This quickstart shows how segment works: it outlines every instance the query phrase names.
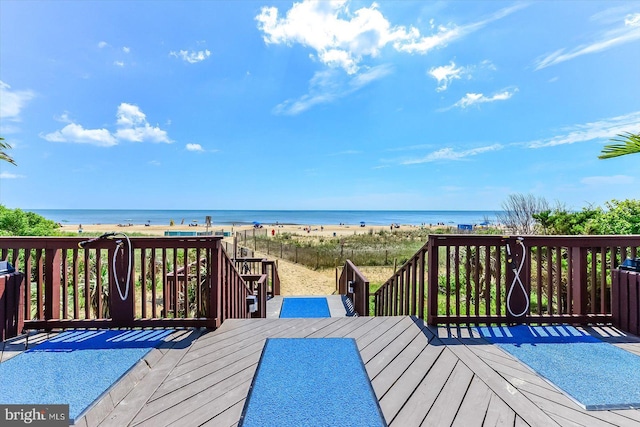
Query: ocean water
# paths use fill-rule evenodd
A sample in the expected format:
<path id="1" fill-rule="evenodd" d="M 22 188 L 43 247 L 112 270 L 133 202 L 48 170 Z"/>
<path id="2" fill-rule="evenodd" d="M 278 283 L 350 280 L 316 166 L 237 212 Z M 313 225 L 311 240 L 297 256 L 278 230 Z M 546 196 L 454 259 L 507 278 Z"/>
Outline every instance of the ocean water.
<path id="1" fill-rule="evenodd" d="M 447 225 L 496 223 L 499 211 L 461 211 L 449 210 L 417 211 L 347 210 L 112 210 L 74 209 L 33 209 L 32 211 L 48 219 L 64 224 L 135 224 L 168 225 L 172 219 L 176 224 L 187 224 L 195 221 L 204 225 L 206 216 L 211 216 L 213 225 L 244 225 L 256 222 L 263 224 L 283 224 L 306 225 L 341 224 L 356 225 L 363 222 L 367 225 L 388 225 L 392 224 L 409 225 L 434 224 L 443 223 Z"/>

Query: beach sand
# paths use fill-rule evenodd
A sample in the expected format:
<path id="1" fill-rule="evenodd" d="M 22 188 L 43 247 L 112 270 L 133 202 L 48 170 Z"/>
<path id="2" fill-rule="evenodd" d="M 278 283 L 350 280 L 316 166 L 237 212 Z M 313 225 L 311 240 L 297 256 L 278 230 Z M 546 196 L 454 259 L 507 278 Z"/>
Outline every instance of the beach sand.
<path id="1" fill-rule="evenodd" d="M 377 225 L 362 227 L 358 225 L 312 225 L 265 225 L 261 228 L 255 229 L 255 233 L 269 234 L 276 233 L 286 233 L 324 237 L 345 235 L 362 234 L 383 230 L 390 231 L 390 225 L 383 226 Z M 127 225 L 109 224 L 64 224 L 59 230 L 63 232 L 79 233 L 80 225 L 83 233 L 93 233 L 120 232 L 129 234 L 138 233 L 154 236 L 164 236 L 165 231 L 180 231 L 203 232 L 208 229 L 204 226 L 190 226 L 186 224 L 168 225 L 151 225 L 147 226 L 142 224 Z M 229 225 L 223 226 L 214 226 L 208 228 L 214 232 L 242 232 L 246 231 L 248 235 L 254 232 L 254 227 L 250 225 L 233 226 Z M 403 225 L 393 230 L 406 230 L 419 229 L 421 226 L 409 225 Z"/>

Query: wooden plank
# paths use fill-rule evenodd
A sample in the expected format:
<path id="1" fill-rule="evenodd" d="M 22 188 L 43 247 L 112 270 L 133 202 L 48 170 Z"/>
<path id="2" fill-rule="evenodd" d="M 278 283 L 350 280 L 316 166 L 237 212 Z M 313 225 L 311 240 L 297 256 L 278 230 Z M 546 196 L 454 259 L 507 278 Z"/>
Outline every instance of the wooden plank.
<path id="1" fill-rule="evenodd" d="M 384 395 L 377 394 L 383 414 L 388 422 L 394 418 L 402 408 L 422 382 L 427 372 L 433 369 L 433 365 L 438 361 L 445 348 L 444 346 L 434 346 L 428 345 L 422 351 L 410 365 L 410 366 L 399 375 L 397 379 Z M 455 363 L 455 359 L 450 358 L 448 354 L 448 360 L 439 362 L 438 369 L 447 369 L 447 363 Z M 394 378 L 390 377 L 387 381 L 391 382 Z M 454 369 L 452 365 L 449 369 Z"/>
<path id="2" fill-rule="evenodd" d="M 137 384 L 136 387 L 119 401 L 112 412 L 103 420 L 100 426 L 108 427 L 112 426 L 116 427 L 128 425 L 132 422 L 135 416 L 154 392 L 158 386 L 166 377 L 171 370 L 180 360 L 189 349 L 189 346 L 176 346 L 154 365 L 150 372 L 145 376 L 144 380 Z M 194 332 L 193 340 L 199 333 Z"/>
<path id="3" fill-rule="evenodd" d="M 199 409 L 206 408 L 209 419 L 246 398 L 255 371 L 255 367 L 236 373 L 222 382 L 216 387 L 209 388 L 185 398 L 179 395 L 169 399 L 163 399 L 160 405 L 145 405 L 130 425 L 148 426 L 153 427 L 169 425 L 173 423 L 183 423 L 188 420 L 190 425 L 198 425 L 191 416 Z"/>
<path id="4" fill-rule="evenodd" d="M 235 370 L 241 370 L 251 366 L 255 358 L 259 359 L 267 337 L 288 337 L 308 333 L 322 319 L 312 319 L 305 328 L 293 329 L 294 323 L 290 321 L 280 322 L 280 326 L 270 329 L 270 333 L 257 336 L 250 340 L 242 340 L 234 346 L 227 347 L 216 351 L 214 346 L 210 351 L 211 357 L 207 357 L 207 363 L 201 366 L 190 363 L 186 370 L 182 361 L 167 378 L 154 394 L 151 401 L 186 387 L 196 387 L 195 391 L 215 385 L 217 381 Z"/>
<path id="5" fill-rule="evenodd" d="M 507 426 L 511 427 L 514 426 L 516 414 L 501 398 L 494 394 L 491 394 L 490 401 L 483 422 L 483 427 L 488 427 Z"/>
<path id="6" fill-rule="evenodd" d="M 349 321 L 345 322 L 344 321 L 337 323 L 340 327 L 334 330 L 325 331 L 325 337 L 338 337 L 351 336 L 358 329 L 367 325 L 375 317 L 352 317 Z"/>
<path id="7" fill-rule="evenodd" d="M 371 345 L 361 351 L 362 359 L 366 366 L 367 373 L 371 379 L 375 378 L 383 369 L 409 346 L 413 342 L 417 335 L 424 336 L 419 328 L 412 322 L 398 336 L 380 351 L 376 354 L 372 356 L 377 346 Z"/>
<path id="8" fill-rule="evenodd" d="M 476 426 L 481 427 L 491 399 L 494 395 L 488 387 L 484 383 L 474 376 L 467 392 L 452 425 L 455 427 L 472 427 Z"/>
<path id="9" fill-rule="evenodd" d="M 444 349 L 431 367 L 427 374 L 421 378 L 417 375 L 421 381 L 413 387 L 406 387 L 404 383 L 409 382 L 399 380 L 379 403 L 383 413 L 389 425 L 402 427 L 420 425 L 425 418 L 433 403 L 437 398 L 442 388 L 447 381 L 458 361 L 457 357 L 448 349 Z M 420 366 L 419 373 L 424 372 L 424 366 Z M 409 369 L 403 377 L 411 376 Z M 398 387 L 405 388 L 399 393 Z M 430 346 L 426 349 L 435 348 Z"/>
<path id="10" fill-rule="evenodd" d="M 473 378 L 473 372 L 466 366 L 462 363 L 457 363 L 451 375 L 441 390 L 436 400 L 421 425 L 427 427 L 437 427 L 445 425 L 452 425 L 458 411 L 462 404 L 463 399 Z M 476 408 L 473 413 L 477 410 L 480 414 L 484 414 L 483 408 Z"/>
<path id="11" fill-rule="evenodd" d="M 392 386 L 404 373 L 408 368 L 418 357 L 423 351 L 428 344 L 428 339 L 424 334 L 420 333 L 414 339 L 398 356 L 391 361 L 376 375 L 372 377 L 370 373 L 371 383 L 374 390 L 379 399 L 384 397 L 386 393 Z"/>
<path id="12" fill-rule="evenodd" d="M 615 425 L 590 415 L 593 411 L 587 413 L 587 411 L 580 410 L 576 404 L 573 409 L 555 402 L 525 391 L 521 391 L 525 395 L 540 408 L 552 416 L 560 416 L 564 418 L 572 420 L 586 426 L 593 427 L 610 427 Z M 525 415 L 519 412 L 518 412 L 521 417 Z"/>
<path id="13" fill-rule="evenodd" d="M 403 342 L 410 342 L 416 332 L 420 331 L 409 317 L 403 317 L 401 321 L 397 323 L 391 328 L 381 334 L 367 345 L 362 347 L 359 345 L 361 357 L 365 365 L 371 359 L 390 345 L 400 338 L 408 328 L 411 330 L 410 335 L 414 334 L 407 340 L 406 335 Z"/>
<path id="14" fill-rule="evenodd" d="M 453 352 L 464 363 L 501 398 L 518 414 L 523 417 L 528 424 L 535 425 L 543 425 L 547 426 L 558 425 L 555 421 L 539 408 L 530 401 L 526 396 L 515 389 L 512 384 L 505 380 L 488 365 L 480 359 L 470 350 L 456 339 L 452 338 L 440 339 L 443 344 L 449 344 L 447 348 Z"/>
<path id="15" fill-rule="evenodd" d="M 215 427 L 233 427 L 238 425 L 244 406 L 244 401 L 241 401 L 219 414 L 202 424 L 202 426 Z"/>

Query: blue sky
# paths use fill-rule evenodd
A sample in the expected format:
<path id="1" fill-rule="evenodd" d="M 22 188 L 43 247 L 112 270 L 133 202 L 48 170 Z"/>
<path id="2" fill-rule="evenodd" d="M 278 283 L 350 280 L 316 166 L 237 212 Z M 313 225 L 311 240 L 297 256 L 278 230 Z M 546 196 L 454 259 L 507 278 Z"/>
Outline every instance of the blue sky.
<path id="1" fill-rule="evenodd" d="M 298 2 L 265 1 L 82 1 L 0 1 L 0 134 L 14 147 L 9 151 L 19 166 L 0 162 L 0 203 L 12 208 L 217 209 L 498 209 L 510 193 L 530 193 L 575 209 L 609 200 L 640 197 L 640 157 L 633 155 L 606 161 L 596 157 L 615 134 L 640 131 L 640 1 L 449 2 L 373 1 Z"/>

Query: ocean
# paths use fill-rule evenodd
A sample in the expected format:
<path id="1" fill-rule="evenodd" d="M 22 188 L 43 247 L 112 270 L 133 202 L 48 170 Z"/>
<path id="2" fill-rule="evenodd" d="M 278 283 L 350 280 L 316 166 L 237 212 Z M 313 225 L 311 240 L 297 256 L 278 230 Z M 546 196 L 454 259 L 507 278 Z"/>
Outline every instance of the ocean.
<path id="1" fill-rule="evenodd" d="M 188 224 L 194 221 L 204 225 L 206 216 L 211 216 L 212 225 L 243 225 L 257 222 L 263 224 L 321 225 L 326 224 L 344 224 L 355 225 L 363 222 L 368 225 L 388 225 L 393 224 L 410 225 L 435 224 L 442 223 L 446 225 L 496 223 L 499 211 L 467 211 L 445 210 L 411 211 L 367 210 L 104 210 L 82 209 L 33 209 L 32 211 L 46 218 L 62 224 L 134 224 L 169 225 L 170 222 Z"/>

